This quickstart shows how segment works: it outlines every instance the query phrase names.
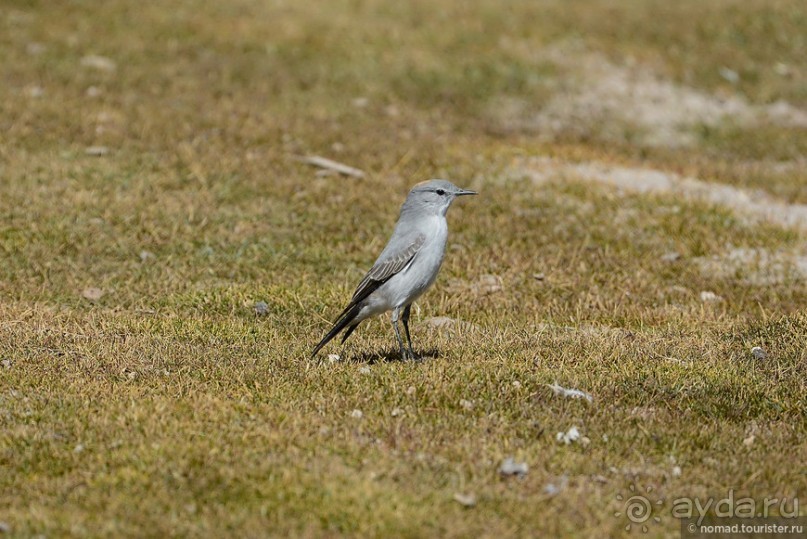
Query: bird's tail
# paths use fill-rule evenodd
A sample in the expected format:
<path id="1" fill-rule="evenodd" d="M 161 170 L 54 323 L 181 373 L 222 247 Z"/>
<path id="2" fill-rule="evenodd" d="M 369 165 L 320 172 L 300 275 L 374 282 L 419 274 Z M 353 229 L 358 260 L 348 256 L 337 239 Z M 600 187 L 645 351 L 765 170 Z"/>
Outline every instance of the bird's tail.
<path id="1" fill-rule="evenodd" d="M 342 312 L 332 328 L 317 345 L 314 349 L 311 355 L 312 358 L 330 341 L 340 332 L 346 327 L 351 324 L 362 309 L 362 305 L 358 304 L 353 304 Z M 344 342 L 350 334 L 354 331 L 358 324 L 358 322 L 350 326 L 343 339 L 342 342 Z"/>

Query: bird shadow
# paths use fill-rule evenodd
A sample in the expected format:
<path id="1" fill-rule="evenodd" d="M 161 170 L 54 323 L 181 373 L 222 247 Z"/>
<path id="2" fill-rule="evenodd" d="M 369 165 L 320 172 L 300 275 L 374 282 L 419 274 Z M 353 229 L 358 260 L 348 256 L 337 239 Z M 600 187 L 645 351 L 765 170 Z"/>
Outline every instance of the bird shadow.
<path id="1" fill-rule="evenodd" d="M 410 362 L 419 363 L 428 360 L 440 358 L 440 352 L 436 349 L 432 349 L 417 351 L 418 357 L 414 360 L 404 359 L 399 350 L 394 348 L 376 352 L 363 352 L 359 354 L 354 354 L 347 361 L 372 365 L 373 364 L 383 362 L 388 363 L 401 362 L 399 363 Z"/>

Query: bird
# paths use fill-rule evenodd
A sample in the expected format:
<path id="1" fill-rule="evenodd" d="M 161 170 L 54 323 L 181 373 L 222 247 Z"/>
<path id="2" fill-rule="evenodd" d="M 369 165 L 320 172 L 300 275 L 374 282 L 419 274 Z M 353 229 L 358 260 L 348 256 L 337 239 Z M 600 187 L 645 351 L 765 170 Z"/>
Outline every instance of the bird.
<path id="1" fill-rule="evenodd" d="M 399 217 L 389 241 L 371 268 L 358 285 L 349 303 L 336 319 L 332 327 L 312 351 L 312 360 L 322 348 L 342 331 L 346 329 L 342 339 L 343 344 L 361 322 L 372 317 L 392 310 L 392 324 L 402 359 L 417 359 L 412 344 L 409 328 L 411 306 L 435 281 L 444 258 L 448 234 L 446 213 L 456 197 L 479 194 L 474 191 L 460 188 L 445 179 L 430 179 L 413 186 L 401 207 Z M 398 325 L 399 319 L 403 324 L 408 344 L 408 350 L 404 345 Z"/>

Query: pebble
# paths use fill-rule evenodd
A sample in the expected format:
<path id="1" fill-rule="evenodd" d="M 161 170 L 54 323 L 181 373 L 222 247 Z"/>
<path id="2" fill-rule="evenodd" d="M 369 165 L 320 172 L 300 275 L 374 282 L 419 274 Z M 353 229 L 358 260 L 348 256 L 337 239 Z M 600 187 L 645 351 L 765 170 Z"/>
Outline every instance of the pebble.
<path id="1" fill-rule="evenodd" d="M 88 55 L 81 58 L 80 64 L 84 67 L 110 72 L 115 70 L 117 66 L 115 62 L 109 58 L 98 55 Z"/>
<path id="2" fill-rule="evenodd" d="M 700 294 L 700 298 L 702 302 L 718 302 L 723 300 L 723 298 L 713 292 L 709 291 L 702 291 Z"/>
<path id="3" fill-rule="evenodd" d="M 98 157 L 106 155 L 110 152 L 109 148 L 105 146 L 92 146 L 85 149 L 85 154 L 89 156 Z"/>
<path id="4" fill-rule="evenodd" d="M 477 504 L 476 497 L 472 494 L 455 493 L 453 497 L 454 501 L 455 501 L 464 507 L 469 508 L 473 507 Z"/>
<path id="5" fill-rule="evenodd" d="M 767 359 L 767 354 L 764 349 L 758 346 L 756 346 L 751 349 L 751 352 L 755 359 L 759 360 L 763 360 Z"/>
<path id="6" fill-rule="evenodd" d="M 511 457 L 509 457 L 503 461 L 499 469 L 499 473 L 504 476 L 515 476 L 522 477 L 528 473 L 529 466 L 524 462 L 517 462 Z"/>

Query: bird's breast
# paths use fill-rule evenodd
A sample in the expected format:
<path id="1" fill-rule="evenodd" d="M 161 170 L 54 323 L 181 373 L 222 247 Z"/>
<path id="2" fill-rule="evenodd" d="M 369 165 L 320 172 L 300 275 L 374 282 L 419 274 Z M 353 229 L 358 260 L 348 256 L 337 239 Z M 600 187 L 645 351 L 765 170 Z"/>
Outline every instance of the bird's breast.
<path id="1" fill-rule="evenodd" d="M 447 238 L 447 227 L 445 219 L 434 217 L 430 222 L 422 223 L 423 230 L 427 237 L 426 241 L 408 266 L 401 272 L 388 282 L 392 303 L 399 306 L 410 303 L 426 291 L 434 282 L 439 272 L 444 257 Z"/>

